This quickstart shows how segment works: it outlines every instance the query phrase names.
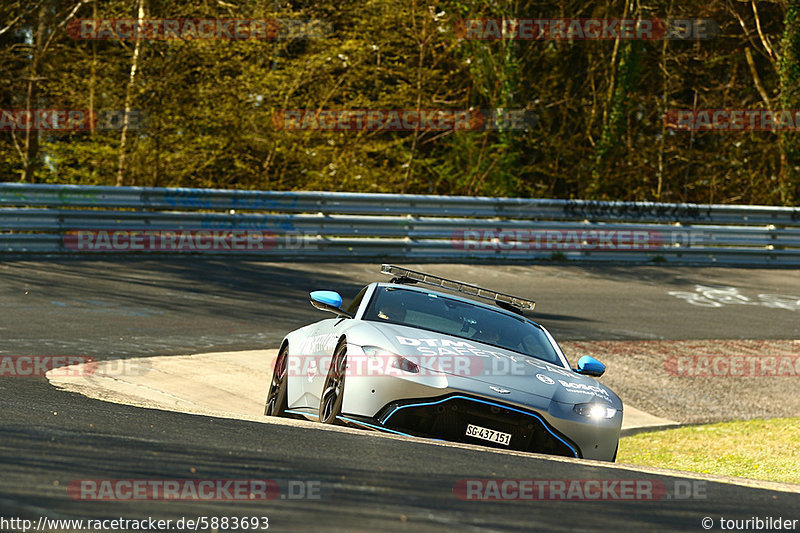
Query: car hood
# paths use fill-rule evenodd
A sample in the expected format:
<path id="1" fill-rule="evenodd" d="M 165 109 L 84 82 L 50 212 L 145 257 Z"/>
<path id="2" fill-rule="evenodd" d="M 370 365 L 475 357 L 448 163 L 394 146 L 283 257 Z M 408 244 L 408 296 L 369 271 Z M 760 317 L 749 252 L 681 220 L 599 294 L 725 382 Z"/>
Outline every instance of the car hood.
<path id="1" fill-rule="evenodd" d="M 492 396 L 502 396 L 502 390 L 514 390 L 543 397 L 561 403 L 573 404 L 600 401 L 621 409 L 622 403 L 615 393 L 602 385 L 595 379 L 531 356 L 476 341 L 401 325 L 372 322 L 363 322 L 378 332 L 383 341 L 376 345 L 408 359 L 425 371 L 459 376 L 475 383 L 477 392 L 486 393 L 487 384 L 494 387 Z"/>

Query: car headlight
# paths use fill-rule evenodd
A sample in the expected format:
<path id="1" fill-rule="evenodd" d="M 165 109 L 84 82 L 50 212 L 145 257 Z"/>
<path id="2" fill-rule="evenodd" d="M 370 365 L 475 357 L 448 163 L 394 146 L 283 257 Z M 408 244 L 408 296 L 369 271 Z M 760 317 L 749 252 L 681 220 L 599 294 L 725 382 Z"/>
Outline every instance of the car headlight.
<path id="1" fill-rule="evenodd" d="M 584 403 L 575 405 L 573 409 L 576 414 L 598 420 L 612 418 L 617 414 L 617 409 L 606 404 L 598 403 Z"/>
<path id="2" fill-rule="evenodd" d="M 362 349 L 366 355 L 374 357 L 379 356 L 394 356 L 395 354 L 387 350 L 374 346 L 362 346 Z"/>
<path id="3" fill-rule="evenodd" d="M 374 357 L 378 357 L 385 358 L 391 367 L 410 373 L 420 373 L 420 367 L 414 362 L 406 358 L 381 348 L 373 346 L 363 346 L 362 349 L 367 356 Z"/>

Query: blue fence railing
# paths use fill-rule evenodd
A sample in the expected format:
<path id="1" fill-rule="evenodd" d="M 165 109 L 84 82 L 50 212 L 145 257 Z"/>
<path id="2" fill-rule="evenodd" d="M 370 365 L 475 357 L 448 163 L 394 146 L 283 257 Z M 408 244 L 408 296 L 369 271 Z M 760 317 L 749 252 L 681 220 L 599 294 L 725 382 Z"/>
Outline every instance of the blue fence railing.
<path id="1" fill-rule="evenodd" d="M 317 192 L 311 191 L 293 192 L 47 185 L 0 183 L 0 253 L 247 253 L 289 258 L 391 258 L 459 260 L 479 259 L 520 260 L 553 259 L 636 262 L 655 261 L 720 264 L 800 265 L 800 209 L 783 207 L 611 202 L 569 200 Z"/>

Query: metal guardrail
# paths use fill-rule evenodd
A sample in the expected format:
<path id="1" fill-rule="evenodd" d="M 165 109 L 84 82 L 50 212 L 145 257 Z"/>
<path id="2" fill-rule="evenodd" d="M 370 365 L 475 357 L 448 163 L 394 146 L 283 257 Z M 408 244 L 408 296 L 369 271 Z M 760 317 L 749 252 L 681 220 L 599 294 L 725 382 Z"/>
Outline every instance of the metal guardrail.
<path id="1" fill-rule="evenodd" d="M 20 184 L 0 182 L 0 253 L 235 253 L 258 254 L 279 258 L 378 258 L 522 260 L 543 259 L 598 261 L 638 261 L 778 265 L 800 265 L 800 209 L 783 207 L 675 204 L 538 199 L 316 192 L 290 192 Z"/>

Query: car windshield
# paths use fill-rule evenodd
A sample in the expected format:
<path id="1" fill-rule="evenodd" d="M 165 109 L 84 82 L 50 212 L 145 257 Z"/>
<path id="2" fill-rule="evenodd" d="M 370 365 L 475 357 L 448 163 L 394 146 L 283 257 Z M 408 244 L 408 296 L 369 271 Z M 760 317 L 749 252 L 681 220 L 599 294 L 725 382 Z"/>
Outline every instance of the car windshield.
<path id="1" fill-rule="evenodd" d="M 543 330 L 523 317 L 518 317 L 430 292 L 423 292 L 393 287 L 378 287 L 364 315 L 364 320 L 393 323 L 427 330 L 488 344 L 538 358 L 562 367 L 558 354 Z"/>

